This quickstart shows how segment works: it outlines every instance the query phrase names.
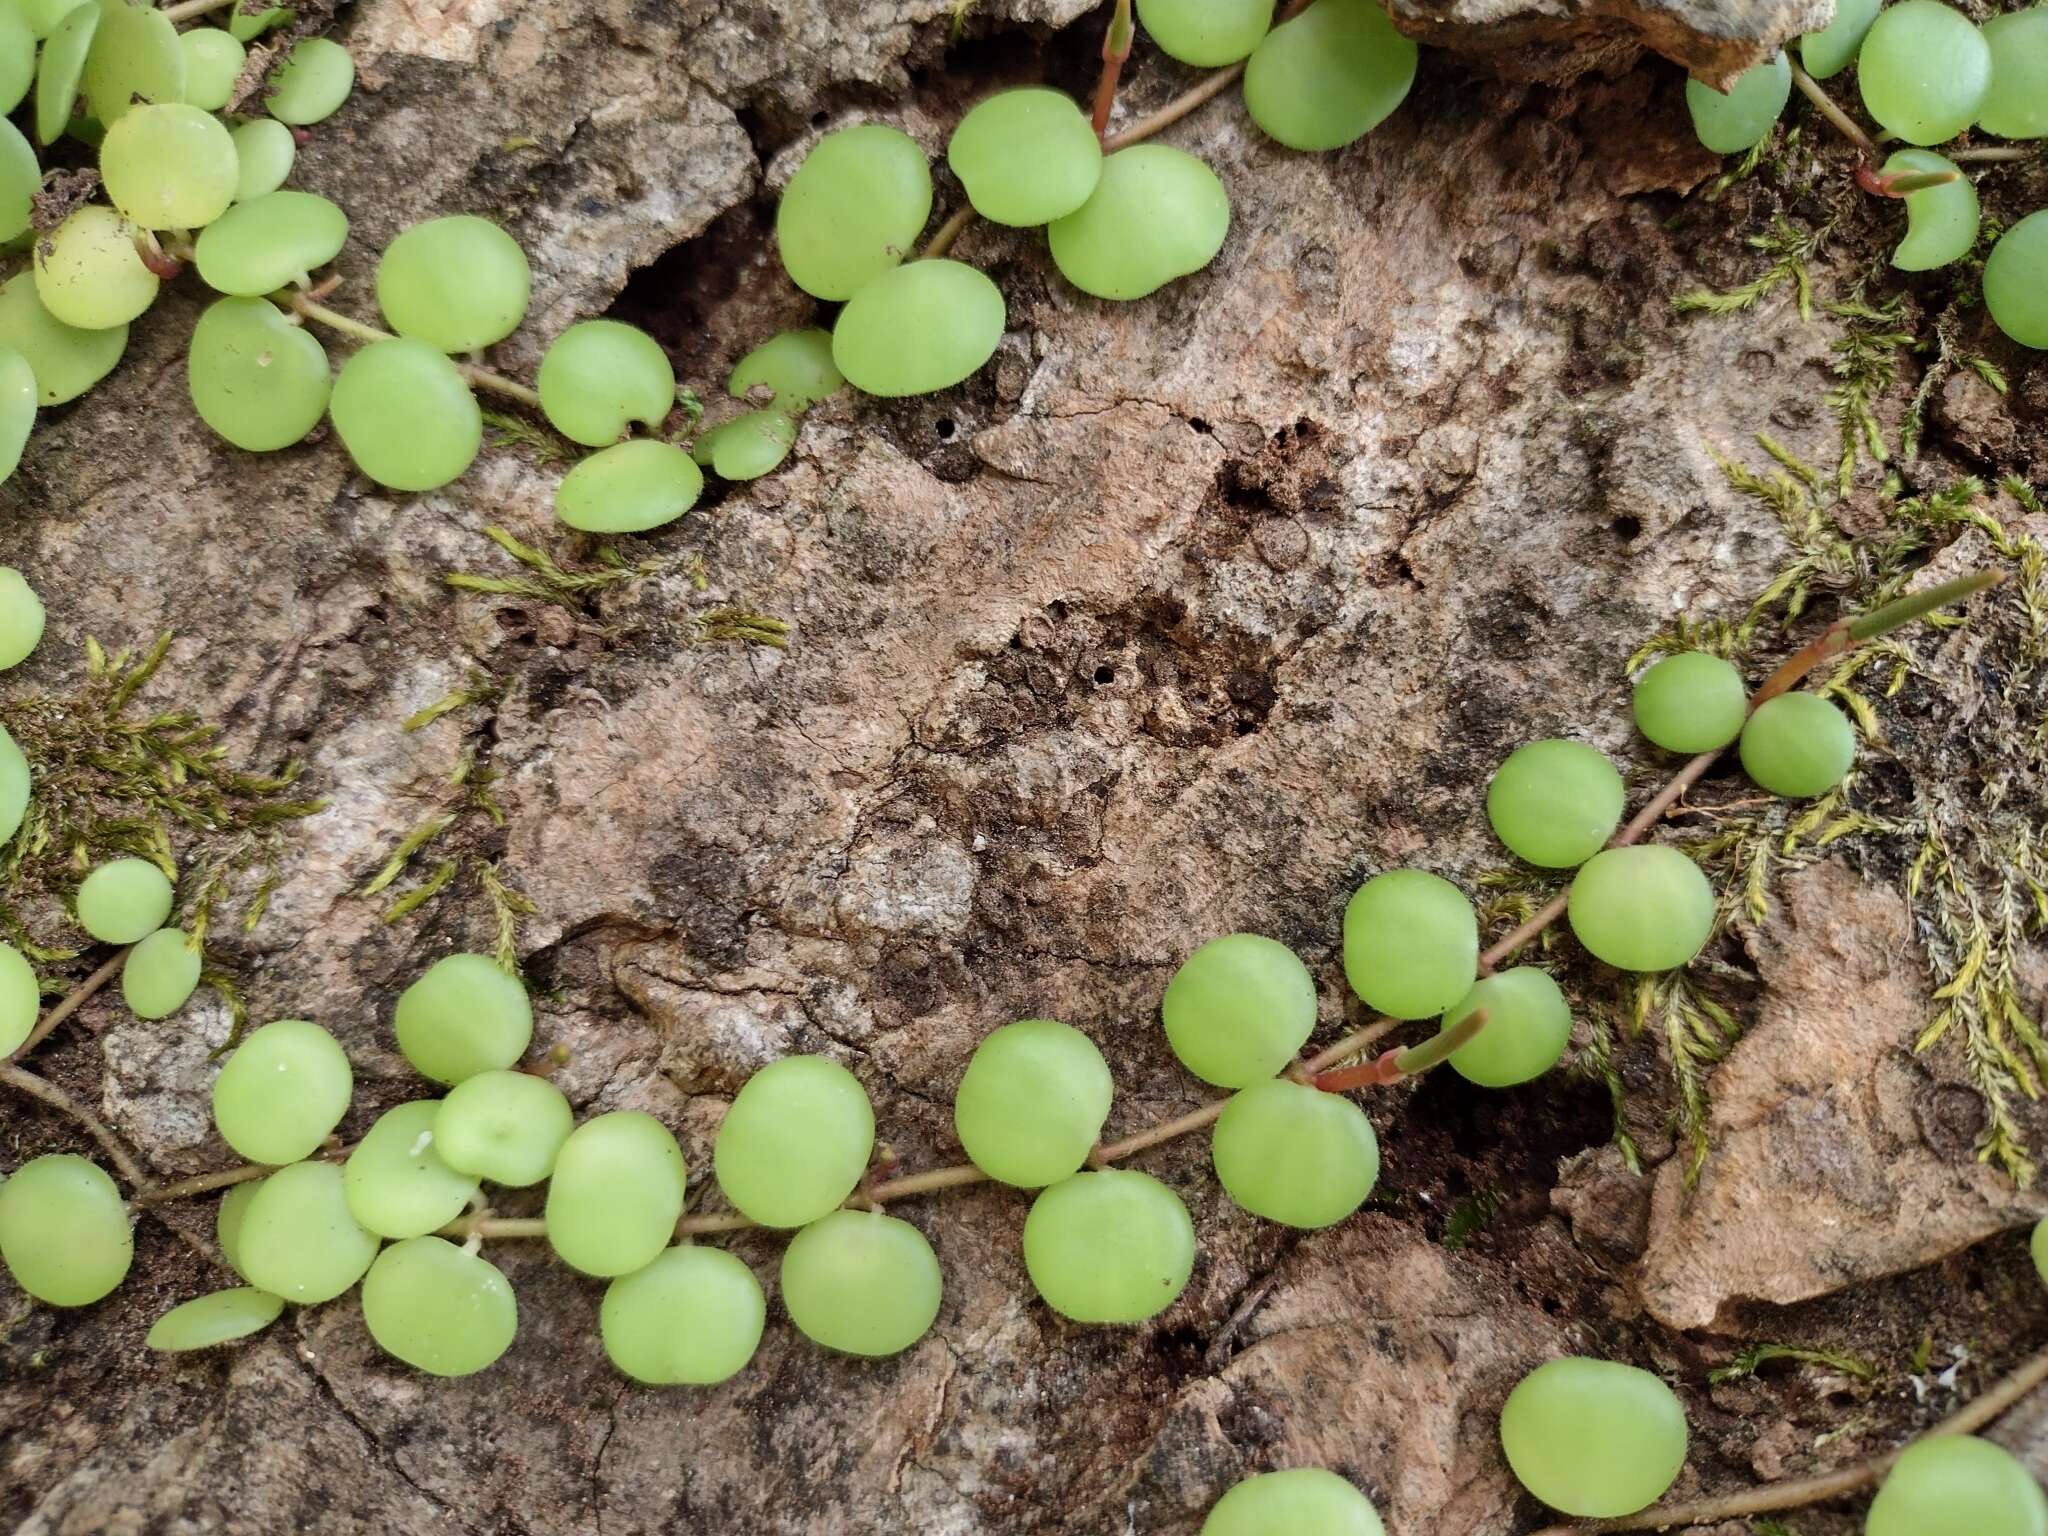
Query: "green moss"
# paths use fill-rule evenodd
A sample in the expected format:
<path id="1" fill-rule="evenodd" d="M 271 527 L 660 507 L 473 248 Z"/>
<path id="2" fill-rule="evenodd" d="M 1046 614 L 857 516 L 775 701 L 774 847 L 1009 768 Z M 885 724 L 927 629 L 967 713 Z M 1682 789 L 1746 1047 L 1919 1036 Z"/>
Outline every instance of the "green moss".
<path id="1" fill-rule="evenodd" d="M 506 826 L 507 818 L 492 789 L 503 775 L 491 759 L 490 717 L 472 722 L 448 782 L 453 794 L 449 803 L 426 817 L 402 838 L 359 894 L 374 898 L 395 887 L 427 849 L 447 850 L 415 883 L 398 890 L 381 913 L 387 925 L 405 921 L 458 883 L 474 886 L 490 906 L 495 934 L 493 953 L 502 967 L 517 973 L 517 924 L 537 910 L 527 897 L 505 881 L 493 855 L 486 848 L 491 833 Z M 483 672 L 473 671 L 464 686 L 409 717 L 400 728 L 407 732 L 425 729 L 465 708 L 493 703 L 503 692 L 499 684 Z M 559 570 L 548 560 L 545 569 Z"/>
<path id="2" fill-rule="evenodd" d="M 1446 1249 L 1458 1250 L 1467 1246 L 1473 1234 L 1485 1227 L 1505 1204 L 1505 1195 L 1497 1187 L 1473 1192 L 1454 1203 L 1441 1242 Z"/>
<path id="3" fill-rule="evenodd" d="M 541 465 L 561 465 L 570 463 L 579 456 L 578 451 L 564 439 L 527 418 L 485 408 L 480 413 L 490 446 L 506 449 L 520 449 Z"/>
<path id="4" fill-rule="evenodd" d="M 1724 315 L 1747 311 L 1788 282 L 1793 285 L 1801 321 L 1811 321 L 1814 302 L 1812 280 L 1807 266 L 1832 234 L 1837 221 L 1833 219 L 1813 230 L 1800 229 L 1779 215 L 1768 231 L 1746 238 L 1746 245 L 1770 258 L 1769 265 L 1755 278 L 1730 290 L 1694 289 L 1675 296 L 1672 302 L 1676 312 Z"/>
<path id="5" fill-rule="evenodd" d="M 737 642 L 786 650 L 792 626 L 789 622 L 743 608 L 728 606 L 711 609 L 695 618 L 697 643 Z"/>
<path id="6" fill-rule="evenodd" d="M 1829 312 L 1849 322 L 1843 336 L 1833 343 L 1829 369 L 1836 382 L 1822 397 L 1838 424 L 1840 446 L 1834 487 L 1838 495 L 1848 495 L 1860 456 L 1876 464 L 1886 464 L 1891 456 L 1874 405 L 1897 383 L 1900 358 L 1916 344 L 1913 332 L 1902 328 L 1902 299 L 1895 297 L 1880 309 L 1858 302 L 1827 305 Z"/>
<path id="7" fill-rule="evenodd" d="M 2035 1166 L 2016 1119 L 2018 1102 L 2039 1097 L 2048 1078 L 2048 1042 L 2018 980 L 2024 952 L 2048 924 L 2048 862 L 2038 808 L 2048 796 L 2048 727 L 2043 722 L 2048 673 L 2048 547 L 1991 515 L 1984 485 L 1968 477 L 1932 494 L 1895 501 L 1884 531 L 1859 540 L 1838 530 L 1818 499 L 1826 493 L 1784 453 L 1763 445 L 1780 466 L 1763 472 L 1723 460 L 1730 485 L 1773 511 L 1791 556 L 1739 621 L 1675 626 L 1641 646 L 1629 664 L 1699 643 L 1738 659 L 1781 646 L 1777 634 L 1822 591 L 1839 594 L 1843 608 L 1867 609 L 1897 597 L 1928 558 L 1963 532 L 1977 531 L 2014 578 L 1979 602 L 1973 617 L 1981 637 L 1973 667 L 1991 683 L 1975 715 L 1902 764 L 1916 770 L 1908 806 L 1883 815 L 1861 801 L 1857 776 L 1809 804 L 1768 801 L 1710 809 L 1711 825 L 1686 846 L 1712 878 L 1721 901 L 1720 923 L 1761 924 L 1770 913 L 1772 889 L 1788 872 L 1841 845 L 1906 868 L 1902 888 L 1928 959 L 1929 1016 L 1913 1042 L 1916 1051 L 1955 1048 L 1986 1109 L 1979 1154 L 2025 1184 Z M 1677 1125 L 1695 1175 L 1705 1154 L 1706 1078 L 1733 1035 L 1692 981 L 1683 976 L 1640 981 L 1623 1025 L 1630 1035 L 1652 1029 L 1665 1048 L 1678 1089 Z M 1848 712 L 1868 744 L 1884 743 L 1882 704 L 1920 675 L 1938 682 L 1940 633 L 1962 620 L 1938 613 L 1911 630 L 1860 647 L 1841 659 L 1817 688 Z M 2041 505 L 2032 488 L 2012 480 L 2001 487 L 2025 511 Z"/>
<path id="8" fill-rule="evenodd" d="M 1709 1153 L 1707 1075 L 1740 1037 L 1744 1029 L 1727 1009 L 1703 992 L 1687 970 L 1635 977 L 1626 1026 L 1632 1038 L 1654 1031 L 1661 1044 L 1676 1087 L 1675 1132 L 1686 1153 L 1685 1176 L 1688 1186 L 1697 1180 Z"/>
<path id="9" fill-rule="evenodd" d="M 670 563 L 658 557 L 631 563 L 608 544 L 598 546 L 596 567 L 565 568 L 544 550 L 526 544 L 504 529 L 494 526 L 485 528 L 485 535 L 530 574 L 502 578 L 465 572 L 449 572 L 442 578 L 449 587 L 483 594 L 521 596 L 581 609 L 586 598 L 596 591 L 660 572 Z"/>
<path id="10" fill-rule="evenodd" d="M 495 700 L 501 691 L 497 684 L 480 671 L 472 669 L 466 685 L 416 712 L 404 721 L 401 729 L 408 734 L 420 730 L 446 715 L 471 705 Z"/>
<path id="11" fill-rule="evenodd" d="M 1804 1348 L 1772 1343 L 1749 1346 L 1727 1365 L 1708 1371 L 1708 1383 L 1717 1384 L 1753 1376 L 1764 1363 L 1777 1360 L 1789 1360 L 1835 1370 L 1862 1380 L 1873 1380 L 1877 1374 L 1873 1366 L 1857 1357 L 1821 1348 Z"/>
<path id="12" fill-rule="evenodd" d="M 1612 1112 L 1612 1139 L 1630 1173 L 1640 1174 L 1643 1169 L 1639 1150 L 1628 1128 L 1626 1112 L 1626 1088 L 1615 1060 L 1615 1032 L 1605 1012 L 1597 1006 L 1586 1014 L 1587 1044 L 1568 1060 L 1569 1069 L 1580 1075 L 1593 1078 L 1605 1087 L 1609 1095 Z"/>
<path id="13" fill-rule="evenodd" d="M 32 789 L 20 829 L 0 855 L 0 924 L 31 959 L 67 959 L 77 950 L 34 941 L 18 913 L 35 896 L 66 898 L 81 876 L 105 858 L 126 855 L 146 858 L 179 881 L 181 923 L 200 945 L 233 886 L 253 870 L 257 879 L 239 914 L 245 930 L 259 921 L 278 879 L 277 862 L 288 823 L 317 812 L 325 802 L 298 794 L 299 764 L 288 761 L 272 773 L 251 773 L 234 765 L 219 740 L 221 728 L 188 710 L 135 710 L 135 698 L 161 667 L 173 638 L 168 632 L 141 656 L 125 649 L 109 655 L 93 638 L 86 639 L 87 677 L 70 697 L 34 696 L 0 702 L 0 718 L 30 762 Z"/>

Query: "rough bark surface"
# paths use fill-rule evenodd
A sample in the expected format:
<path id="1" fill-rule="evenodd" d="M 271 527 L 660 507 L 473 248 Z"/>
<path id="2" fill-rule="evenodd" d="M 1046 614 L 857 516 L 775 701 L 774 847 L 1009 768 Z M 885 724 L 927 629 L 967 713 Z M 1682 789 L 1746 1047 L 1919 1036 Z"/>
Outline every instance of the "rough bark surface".
<path id="1" fill-rule="evenodd" d="M 1704 81 L 1724 90 L 1739 74 L 1832 19 L 1833 0 L 1519 0 L 1392 0 L 1389 9 L 1402 31 L 1424 42 L 1476 57 L 1493 68 L 1519 78 L 1558 79 L 1626 60 L 1645 47 L 1680 64 Z"/>
<path id="2" fill-rule="evenodd" d="M 1120 1087 L 1112 1135 L 1202 1101 L 1155 1027 L 1159 989 L 1194 942 L 1238 928 L 1273 934 L 1310 961 L 1330 1039 L 1345 1021 L 1338 920 L 1361 877 L 1411 861 L 1466 880 L 1500 863 L 1479 807 L 1493 765 L 1524 739 L 1574 734 L 1623 762 L 1638 800 L 1669 772 L 1629 731 L 1626 657 L 1676 614 L 1737 615 L 1788 558 L 1782 526 L 1715 464 L 1763 431 L 1830 461 L 1837 429 L 1821 400 L 1835 324 L 1800 325 L 1787 286 L 1739 322 L 1675 317 L 1675 289 L 1750 275 L 1744 204 L 1680 204 L 1719 164 L 1695 145 L 1668 65 L 1550 90 L 1461 80 L 1427 55 L 1415 97 L 1354 149 L 1302 157 L 1259 138 L 1227 96 L 1174 130 L 1230 187 L 1233 233 L 1214 267 L 1132 306 L 1087 301 L 1056 279 L 1038 235 L 976 227 L 959 249 L 1002 285 L 1010 327 L 997 361 L 955 392 L 896 404 L 841 397 L 811 412 L 790 465 L 625 550 L 662 568 L 573 607 L 447 591 L 450 569 L 516 576 L 486 524 L 579 559 L 550 526 L 551 467 L 504 448 L 441 494 L 395 499 L 357 479 L 331 441 L 255 460 L 216 443 L 183 405 L 181 349 L 200 295 L 168 292 L 105 387 L 44 425 L 5 504 L 0 557 L 35 574 L 51 636 L 9 685 L 63 691 L 80 675 L 79 641 L 180 637 L 148 701 L 206 708 L 251 762 L 301 756 L 330 809 L 298 827 L 264 922 L 221 940 L 256 1017 L 313 1016 L 338 1034 L 358 1070 L 348 1135 L 419 1088 L 391 1042 L 394 997 L 436 955 L 491 945 L 491 910 L 467 879 L 398 925 L 357 892 L 407 830 L 464 800 L 448 781 L 468 749 L 488 752 L 506 825 L 468 811 L 440 849 L 493 857 L 537 906 L 519 947 L 578 1111 L 644 1108 L 668 1121 L 701 1174 L 725 1103 L 750 1071 L 785 1051 L 827 1052 L 859 1072 L 906 1167 L 955 1161 L 949 1096 L 978 1037 L 1013 1017 L 1063 1017 L 1101 1043 Z M 1202 1252 L 1187 1294 L 1152 1326 L 1080 1330 L 1035 1302 L 1017 1253 L 1023 1198 L 984 1187 L 902 1207 L 935 1242 L 948 1282 L 938 1327 L 895 1361 L 828 1358 L 774 1314 L 758 1360 L 725 1388 L 685 1396 L 634 1389 L 609 1371 L 595 1338 L 599 1292 L 529 1243 L 492 1244 L 522 1307 L 522 1338 L 489 1374 L 440 1383 L 381 1358 L 347 1302 L 294 1315 L 243 1348 L 187 1359 L 142 1350 L 150 1319 L 220 1280 L 152 1218 L 123 1291 L 77 1315 L 0 1299 L 0 1513 L 37 1536 L 117 1531 L 1189 1533 L 1234 1477 L 1313 1460 L 1358 1480 L 1400 1532 L 1514 1533 L 1542 1523 L 1500 1458 L 1493 1425 L 1512 1382 L 1554 1353 L 1596 1352 L 1664 1369 L 1685 1391 L 1697 1447 L 1677 1493 L 1711 1491 L 1880 1449 L 2043 1339 L 2042 1301 L 2016 1239 L 1964 1246 L 2041 1208 L 1974 1166 L 1938 1068 L 1904 1053 L 1926 985 L 1879 873 L 1824 865 L 1757 940 L 1756 1032 L 1719 1074 L 1721 1158 L 1688 1203 L 1663 1125 L 1670 1089 L 1647 1043 L 1623 1062 L 1647 1175 L 1622 1167 L 1598 1080 L 1483 1096 L 1445 1073 L 1374 1100 L 1386 1170 L 1374 1207 L 1330 1233 L 1286 1234 L 1229 1207 L 1195 1137 L 1147 1158 L 1194 1211 Z M 495 360 L 524 371 L 561 325 L 609 306 L 656 328 L 707 400 L 738 351 L 811 312 L 778 281 L 764 210 L 806 136 L 858 108 L 939 147 L 961 104 L 995 83 L 1047 77 L 1081 90 L 1100 29 L 1077 0 L 986 0 L 951 55 L 946 0 L 375 3 L 345 21 L 367 87 L 302 152 L 299 184 L 337 196 L 355 221 L 340 304 L 365 312 L 373 252 L 410 220 L 459 210 L 502 217 L 534 258 L 532 318 Z M 168 1177 L 224 1165 L 205 1105 L 226 1010 L 205 993 L 166 1025 L 96 1002 L 38 1056 Z M 1875 1385 L 1811 1371 L 1707 1388 L 1730 1337 L 1883 1351 Z M 1955 400 L 2008 468 L 2040 455 L 2041 392 L 2022 378 L 2014 403 Z M 794 623 L 789 651 L 699 642 L 702 615 L 741 605 Z M 1900 1366 L 1929 1327 L 1976 1350 L 1957 1376 L 1909 1391 Z M 63 1121 L 8 1105 L 5 1160 L 78 1142 Z M 400 723 L 482 671 L 503 693 L 410 733 Z M 1141 53 L 1127 97 L 1156 105 L 1187 78 Z M 2002 1432 L 2048 1470 L 2040 1412 Z M 749 1234 L 733 1243 L 771 1286 L 778 1244 Z M 1461 1240 L 1450 1214 L 1484 1191 L 1498 1212 Z M 1580 969 L 1574 996 L 1611 997 L 1613 979 Z M 1839 1228 L 1805 1229 L 1816 1197 L 1840 1207 Z M 206 1202 L 168 1216 L 206 1231 Z"/>
<path id="3" fill-rule="evenodd" d="M 2048 1214 L 2048 1202 L 1967 1156 L 1975 1096 L 1949 1073 L 1932 1075 L 1905 1051 L 1926 1011 L 1924 966 L 1913 945 L 1909 913 L 1898 897 L 1829 862 L 1792 878 L 1758 958 L 1765 991 L 1755 1024 L 1715 1075 L 1714 1141 L 1719 1152 L 1690 1191 L 1679 1158 L 1659 1170 L 1641 1279 L 1646 1306 L 1658 1320 L 1678 1329 L 1724 1323 L 1735 1301 L 1796 1302 L 1930 1262 Z M 1845 1078 L 1844 1063 L 1862 1064 Z"/>

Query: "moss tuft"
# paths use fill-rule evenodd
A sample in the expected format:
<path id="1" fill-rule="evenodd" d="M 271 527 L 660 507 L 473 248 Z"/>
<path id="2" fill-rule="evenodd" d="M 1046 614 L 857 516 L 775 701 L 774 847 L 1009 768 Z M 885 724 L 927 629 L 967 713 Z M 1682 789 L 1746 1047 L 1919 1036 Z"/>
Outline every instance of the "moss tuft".
<path id="1" fill-rule="evenodd" d="M 86 681 L 69 697 L 34 696 L 0 701 L 0 718 L 31 765 L 31 795 L 19 830 L 0 855 L 0 925 L 32 959 L 47 962 L 71 958 L 77 949 L 36 942 L 19 913 L 37 895 L 68 901 L 77 881 L 97 862 L 120 855 L 146 858 L 179 882 L 181 924 L 200 946 L 237 880 L 253 871 L 256 881 L 239 914 L 245 931 L 259 921 L 276 884 L 284 827 L 321 809 L 324 802 L 297 793 L 300 765 L 289 761 L 270 773 L 250 773 L 230 763 L 217 726 L 186 710 L 135 711 L 136 696 L 161 668 L 173 638 L 168 632 L 140 656 L 126 649 L 110 654 L 88 636 Z"/>

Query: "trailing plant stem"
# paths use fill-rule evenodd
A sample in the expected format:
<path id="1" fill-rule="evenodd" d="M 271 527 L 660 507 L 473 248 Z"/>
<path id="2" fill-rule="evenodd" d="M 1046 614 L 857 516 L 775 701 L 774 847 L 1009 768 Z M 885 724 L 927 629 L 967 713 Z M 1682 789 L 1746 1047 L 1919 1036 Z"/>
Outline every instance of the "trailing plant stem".
<path id="1" fill-rule="evenodd" d="M 64 1021 L 74 1013 L 112 978 L 121 968 L 132 946 L 123 946 L 91 974 L 71 990 L 45 1013 L 9 1060 L 18 1061 L 25 1057 Z"/>
<path id="2" fill-rule="evenodd" d="M 1836 103 L 1823 87 L 1802 69 L 1795 65 L 1790 67 L 1794 84 L 1830 123 L 1868 157 L 1875 159 L 1879 153 L 1877 144 L 1855 119 Z"/>
<path id="3" fill-rule="evenodd" d="M 278 301 L 305 318 L 362 342 L 371 343 L 396 339 L 393 333 L 354 319 L 316 301 L 305 292 L 287 292 L 277 296 Z M 536 391 L 515 380 L 475 364 L 456 364 L 459 370 L 473 387 L 512 399 L 530 408 L 539 409 L 540 399 Z"/>
<path id="4" fill-rule="evenodd" d="M 964 203 L 940 225 L 921 253 L 923 260 L 945 256 L 961 234 L 974 220 L 976 213 L 971 203 Z"/>
<path id="5" fill-rule="evenodd" d="M 1098 80 L 1093 106 L 1093 127 L 1099 141 L 1106 138 L 1122 67 L 1129 56 L 1135 39 L 1135 28 L 1132 18 L 1132 0 L 1115 0 L 1101 55 L 1103 67 Z"/>
<path id="6" fill-rule="evenodd" d="M 244 1165 L 153 1187 L 135 1196 L 138 1205 L 154 1205 L 174 1202 L 265 1177 L 277 1169 L 271 1165 Z M 326 1146 L 315 1151 L 308 1160 L 344 1161 L 357 1144 Z"/>
<path id="7" fill-rule="evenodd" d="M 1150 138 L 1187 116 L 1233 84 L 1244 72 L 1244 63 L 1236 63 L 1213 72 L 1195 86 L 1175 97 L 1158 109 L 1132 123 L 1120 132 L 1103 139 L 1103 148 L 1110 153 Z"/>
<path id="8" fill-rule="evenodd" d="M 2034 146 L 2020 145 L 2006 145 L 1965 148 L 1951 151 L 1945 157 L 1956 163 L 1996 163 L 2025 161 L 2036 157 L 2038 151 Z"/>
<path id="9" fill-rule="evenodd" d="M 151 1181 L 113 1133 L 98 1117 L 55 1085 L 10 1063 L 0 1063 L 0 1081 L 70 1117 L 86 1129 L 100 1145 L 117 1170 L 141 1199 L 151 1191 Z"/>
<path id="10" fill-rule="evenodd" d="M 1235 83 L 1245 71 L 1242 61 L 1211 72 L 1154 111 L 1138 119 L 1115 134 L 1103 134 L 1105 119 L 1096 125 L 1105 153 L 1111 153 L 1150 139 L 1200 108 Z M 970 205 L 963 206 L 940 225 L 920 254 L 927 257 L 944 255 L 976 217 Z M 1276 14 L 1276 25 L 1291 18 L 1304 8 L 1308 0 L 1289 0 Z"/>

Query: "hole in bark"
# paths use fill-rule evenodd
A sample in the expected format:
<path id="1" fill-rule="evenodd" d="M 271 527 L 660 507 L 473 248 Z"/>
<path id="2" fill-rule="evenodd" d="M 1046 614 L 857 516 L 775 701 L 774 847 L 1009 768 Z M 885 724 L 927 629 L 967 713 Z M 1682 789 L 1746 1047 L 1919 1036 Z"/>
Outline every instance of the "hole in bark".
<path id="1" fill-rule="evenodd" d="M 725 372 L 738 356 L 780 330 L 818 323 L 815 302 L 789 285 L 772 248 L 774 197 L 762 194 L 727 209 L 701 231 L 632 272 L 607 316 L 648 330 L 670 355 L 679 382 L 690 384 L 705 399 L 722 388 Z"/>
<path id="2" fill-rule="evenodd" d="M 956 425 L 950 417 L 941 417 L 935 424 L 935 430 L 938 437 L 942 440 L 949 440 L 955 435 Z"/>
<path id="3" fill-rule="evenodd" d="M 1099 684 L 1107 684 L 1113 682 L 1115 677 L 1114 668 L 1107 664 L 1097 666 L 1094 675 L 1095 681 Z"/>
<path id="4" fill-rule="evenodd" d="M 1639 519 L 1631 515 L 1624 514 L 1614 518 L 1610 525 L 1613 532 L 1624 541 L 1632 541 L 1642 533 L 1642 525 Z"/>
<path id="5" fill-rule="evenodd" d="M 1202 435 L 1211 435 L 1213 431 L 1211 424 L 1203 418 L 1197 417 L 1190 417 L 1188 423 L 1191 429 Z"/>

